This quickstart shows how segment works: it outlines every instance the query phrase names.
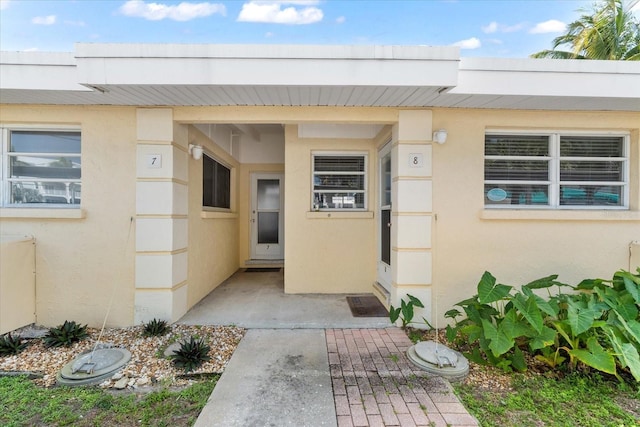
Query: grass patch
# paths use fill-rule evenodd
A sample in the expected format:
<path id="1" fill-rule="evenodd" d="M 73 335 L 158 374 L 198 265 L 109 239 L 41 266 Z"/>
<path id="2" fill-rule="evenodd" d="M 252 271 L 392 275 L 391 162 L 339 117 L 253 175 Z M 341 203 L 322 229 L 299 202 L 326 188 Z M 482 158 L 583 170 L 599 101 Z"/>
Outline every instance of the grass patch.
<path id="1" fill-rule="evenodd" d="M 640 392 L 628 385 L 606 381 L 599 375 L 588 376 L 573 374 L 560 379 L 539 376 L 527 378 L 521 375 L 513 375 L 513 391 L 493 391 L 481 390 L 473 386 L 461 384 L 454 386 L 463 403 L 480 422 L 482 426 L 579 426 L 586 427 L 617 426 L 640 426 Z"/>
<path id="2" fill-rule="evenodd" d="M 204 381 L 196 383 L 182 390 L 174 391 L 163 389 L 144 394 L 128 394 L 116 395 L 96 387 L 65 387 L 43 388 L 37 386 L 24 377 L 0 377 L 0 401 L 4 410 L 0 414 L 0 425 L 8 427 L 34 425 L 64 426 L 68 425 L 79 426 L 114 425 L 125 426 L 192 426 L 215 386 L 219 376 Z"/>

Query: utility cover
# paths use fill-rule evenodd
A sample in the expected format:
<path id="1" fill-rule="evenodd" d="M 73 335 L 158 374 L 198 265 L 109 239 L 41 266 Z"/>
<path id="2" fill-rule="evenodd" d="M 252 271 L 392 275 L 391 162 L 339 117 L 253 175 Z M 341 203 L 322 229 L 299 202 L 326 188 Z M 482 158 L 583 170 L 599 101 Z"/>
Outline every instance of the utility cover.
<path id="1" fill-rule="evenodd" d="M 103 348 L 81 354 L 73 360 L 64 366 L 57 376 L 57 383 L 64 385 L 85 385 L 98 384 L 111 377 L 114 373 L 125 365 L 131 358 L 131 354 L 128 350 L 120 348 Z"/>
<path id="2" fill-rule="evenodd" d="M 468 361 L 461 353 L 449 348 L 444 344 L 433 341 L 424 341 L 410 347 L 407 351 L 407 357 L 413 364 L 430 373 L 441 376 L 450 380 L 454 381 L 463 379 L 468 373 L 469 367 Z"/>

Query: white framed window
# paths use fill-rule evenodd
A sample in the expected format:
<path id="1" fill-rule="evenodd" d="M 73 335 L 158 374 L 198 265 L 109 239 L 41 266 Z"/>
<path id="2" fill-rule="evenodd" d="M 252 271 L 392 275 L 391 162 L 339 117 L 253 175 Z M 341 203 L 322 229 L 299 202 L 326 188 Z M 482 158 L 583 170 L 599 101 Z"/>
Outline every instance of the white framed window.
<path id="1" fill-rule="evenodd" d="M 602 133 L 561 133 L 489 132 L 485 133 L 484 179 L 484 198 L 486 207 L 505 208 L 595 209 L 628 209 L 629 181 L 629 138 L 628 134 Z"/>
<path id="2" fill-rule="evenodd" d="M 27 127 L 9 126 L 0 128 L 2 135 L 2 156 L 0 202 L 3 207 L 78 207 L 81 203 L 81 132 L 77 129 L 50 127 Z"/>
<path id="3" fill-rule="evenodd" d="M 205 153 L 203 157 L 203 206 L 207 207 L 223 209 L 230 209 L 231 205 L 231 169 L 217 160 Z"/>
<path id="4" fill-rule="evenodd" d="M 367 153 L 337 152 L 313 152 L 312 157 L 312 193 L 311 197 L 313 210 L 357 210 L 361 211 L 367 209 Z"/>

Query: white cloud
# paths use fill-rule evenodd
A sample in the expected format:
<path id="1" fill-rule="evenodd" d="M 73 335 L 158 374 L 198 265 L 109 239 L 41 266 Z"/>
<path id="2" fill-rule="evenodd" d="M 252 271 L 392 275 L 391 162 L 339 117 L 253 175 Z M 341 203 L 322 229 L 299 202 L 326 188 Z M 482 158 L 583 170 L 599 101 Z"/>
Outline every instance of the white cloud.
<path id="1" fill-rule="evenodd" d="M 9 6 L 10 0 L 0 0 L 0 10 L 3 10 L 8 8 Z"/>
<path id="2" fill-rule="evenodd" d="M 497 32 L 498 28 L 498 23 L 494 21 L 491 22 L 491 23 L 486 26 L 481 27 L 481 28 L 483 32 L 488 34 Z"/>
<path id="3" fill-rule="evenodd" d="M 63 24 L 72 26 L 85 27 L 86 25 L 87 24 L 83 21 L 70 21 L 68 20 L 63 22 L 65 23 Z"/>
<path id="4" fill-rule="evenodd" d="M 528 32 L 534 34 L 557 33 L 562 32 L 566 30 L 566 24 L 560 21 L 552 19 L 550 20 L 538 23 Z"/>
<path id="5" fill-rule="evenodd" d="M 154 21 L 166 19 L 178 21 L 188 21 L 197 18 L 206 17 L 215 14 L 226 15 L 226 9 L 224 5 L 220 4 L 204 2 L 200 3 L 182 2 L 177 5 L 169 5 L 158 3 L 148 3 L 142 0 L 129 0 L 119 8 L 120 13 L 126 16 L 133 17 L 140 17 L 145 19 Z"/>
<path id="6" fill-rule="evenodd" d="M 254 0 L 244 4 L 237 20 L 241 22 L 252 22 L 271 23 L 295 25 L 311 24 L 321 21 L 324 15 L 321 9 L 314 7 L 318 2 L 316 1 L 292 0 L 276 1 L 258 1 Z M 299 9 L 293 6 L 304 6 Z"/>
<path id="7" fill-rule="evenodd" d="M 337 24 L 344 24 L 342 23 L 346 22 L 346 17 L 342 16 L 341 16 L 337 18 L 336 21 Z"/>
<path id="8" fill-rule="evenodd" d="M 56 20 L 56 16 L 54 15 L 49 15 L 47 16 L 40 16 L 32 18 L 31 22 L 34 24 L 41 25 L 51 25 L 55 24 Z"/>
<path id="9" fill-rule="evenodd" d="M 30 48 L 24 49 L 24 52 L 34 52 L 39 51 L 39 48 L 35 47 Z"/>
<path id="10" fill-rule="evenodd" d="M 463 40 L 453 43 L 454 46 L 458 46 L 462 49 L 476 49 L 481 47 L 481 42 L 478 38 L 474 37 L 471 38 Z"/>

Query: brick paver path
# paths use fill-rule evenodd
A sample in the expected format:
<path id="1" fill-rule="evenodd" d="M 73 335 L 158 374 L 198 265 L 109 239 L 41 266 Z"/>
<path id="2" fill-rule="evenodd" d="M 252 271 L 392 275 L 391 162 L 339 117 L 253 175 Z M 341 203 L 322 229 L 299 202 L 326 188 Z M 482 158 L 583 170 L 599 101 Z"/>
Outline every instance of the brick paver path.
<path id="1" fill-rule="evenodd" d="M 460 402 L 447 381 L 439 377 L 431 376 L 413 365 L 406 357 L 406 351 L 412 344 L 404 332 L 398 328 L 386 329 L 326 329 L 327 347 L 333 387 L 337 418 L 339 427 L 356 426 L 478 426 L 478 422 L 468 412 Z"/>

